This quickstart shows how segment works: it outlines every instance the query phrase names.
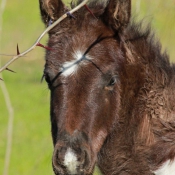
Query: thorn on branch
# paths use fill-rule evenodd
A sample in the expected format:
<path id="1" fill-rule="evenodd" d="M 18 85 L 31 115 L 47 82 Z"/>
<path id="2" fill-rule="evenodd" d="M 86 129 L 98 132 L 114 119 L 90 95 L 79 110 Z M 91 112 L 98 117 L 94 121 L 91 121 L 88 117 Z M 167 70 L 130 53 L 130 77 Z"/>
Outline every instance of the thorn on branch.
<path id="1" fill-rule="evenodd" d="M 76 17 L 69 12 L 65 13 L 68 15 L 66 16 L 76 19 Z"/>
<path id="2" fill-rule="evenodd" d="M 20 55 L 18 44 L 17 45 L 17 55 Z"/>
<path id="3" fill-rule="evenodd" d="M 51 50 L 49 51 L 53 50 L 53 49 L 43 45 L 40 43 L 39 43 L 35 46 L 38 46 L 46 49 L 47 50 Z"/>
<path id="4" fill-rule="evenodd" d="M 5 81 L 1 78 L 0 79 L 1 81 Z"/>
<path id="5" fill-rule="evenodd" d="M 90 9 L 87 5 L 84 5 L 84 6 L 90 13 L 93 17 L 97 19 L 97 18 Z"/>
<path id="6" fill-rule="evenodd" d="M 16 73 L 16 72 L 8 68 L 6 68 L 6 70 L 11 72 Z"/>

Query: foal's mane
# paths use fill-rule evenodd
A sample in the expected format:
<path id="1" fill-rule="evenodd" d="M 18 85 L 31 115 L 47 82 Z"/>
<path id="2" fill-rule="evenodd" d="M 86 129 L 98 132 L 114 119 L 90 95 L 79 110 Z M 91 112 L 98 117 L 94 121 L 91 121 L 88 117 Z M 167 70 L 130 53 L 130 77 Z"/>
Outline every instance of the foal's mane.
<path id="1" fill-rule="evenodd" d="M 147 26 L 145 27 L 143 27 L 143 23 L 144 21 L 139 22 L 135 22 L 135 19 L 132 19 L 125 31 L 124 32 L 125 42 L 128 42 L 136 46 L 137 47 L 137 51 L 138 53 L 143 55 L 143 57 L 139 58 L 144 60 L 142 61 L 146 61 L 149 63 L 160 60 L 158 61 L 162 62 L 165 65 L 169 65 L 169 57 L 165 51 L 163 53 L 162 50 L 162 46 L 160 42 L 156 37 L 151 27 L 151 24 L 147 24 Z M 148 57 L 144 57 L 145 53 Z M 148 55 L 151 54 L 150 56 Z"/>
<path id="2" fill-rule="evenodd" d="M 175 73 L 175 66 L 169 62 L 169 55 L 165 52 L 167 51 L 162 51 L 162 46 L 160 42 L 157 38 L 151 27 L 151 24 L 148 24 L 145 28 L 143 24 L 144 21 L 139 22 L 135 22 L 135 20 L 131 20 L 131 21 L 128 26 L 123 32 L 124 33 L 120 34 L 121 38 L 124 43 L 124 46 L 128 55 L 129 59 L 137 64 L 139 64 L 149 71 L 147 73 L 156 81 L 154 82 L 160 84 L 162 80 L 164 83 L 164 85 L 168 85 L 172 79 L 174 82 L 174 78 L 172 78 Z"/>

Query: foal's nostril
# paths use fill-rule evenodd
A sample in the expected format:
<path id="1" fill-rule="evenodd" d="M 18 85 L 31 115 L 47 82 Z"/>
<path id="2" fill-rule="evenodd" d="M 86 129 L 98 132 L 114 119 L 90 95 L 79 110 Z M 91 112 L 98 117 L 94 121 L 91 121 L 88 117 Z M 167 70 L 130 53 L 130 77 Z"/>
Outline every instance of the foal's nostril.
<path id="1" fill-rule="evenodd" d="M 84 156 L 83 154 L 84 159 L 83 163 L 84 165 L 84 169 L 86 165 L 87 167 L 90 163 L 90 153 L 87 152 L 89 151 L 84 150 Z"/>
<path id="2" fill-rule="evenodd" d="M 56 173 L 55 174 L 61 173 L 59 174 L 64 174 L 65 169 L 64 164 L 63 165 L 65 153 L 67 149 L 65 147 L 61 147 L 59 148 L 55 148 L 52 160 L 53 168 Z"/>

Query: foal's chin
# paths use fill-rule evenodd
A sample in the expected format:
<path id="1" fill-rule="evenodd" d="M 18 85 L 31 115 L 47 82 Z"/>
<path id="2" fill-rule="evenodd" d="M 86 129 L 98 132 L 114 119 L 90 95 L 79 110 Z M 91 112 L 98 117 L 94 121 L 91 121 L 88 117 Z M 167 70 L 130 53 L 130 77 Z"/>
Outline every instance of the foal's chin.
<path id="1" fill-rule="evenodd" d="M 84 146 L 78 147 L 60 146 L 57 145 L 55 148 L 52 161 L 53 169 L 56 175 L 92 175 L 96 162 L 96 157 L 98 156 L 91 152 L 89 148 L 85 148 Z"/>

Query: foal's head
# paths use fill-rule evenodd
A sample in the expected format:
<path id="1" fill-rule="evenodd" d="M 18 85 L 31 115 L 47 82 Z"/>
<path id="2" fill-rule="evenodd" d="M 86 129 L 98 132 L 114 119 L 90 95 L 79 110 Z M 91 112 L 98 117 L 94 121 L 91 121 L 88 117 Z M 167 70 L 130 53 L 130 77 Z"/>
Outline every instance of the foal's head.
<path id="1" fill-rule="evenodd" d="M 91 174 L 97 159 L 97 154 L 103 145 L 104 142 L 116 123 L 120 102 L 120 70 L 124 57 L 123 53 L 120 47 L 120 35 L 128 23 L 130 16 L 130 0 L 118 0 L 100 1 L 92 0 L 91 3 L 87 4 L 96 18 L 84 7 L 74 14 L 74 16 L 66 19 L 49 32 L 49 37 L 48 46 L 53 49 L 46 52 L 46 61 L 44 73 L 47 82 L 51 93 L 51 116 L 52 134 L 54 146 L 53 163 L 53 168 L 56 174 Z M 60 0 L 40 0 L 40 6 L 42 18 L 46 25 L 57 20 L 60 16 L 69 11 Z"/>

